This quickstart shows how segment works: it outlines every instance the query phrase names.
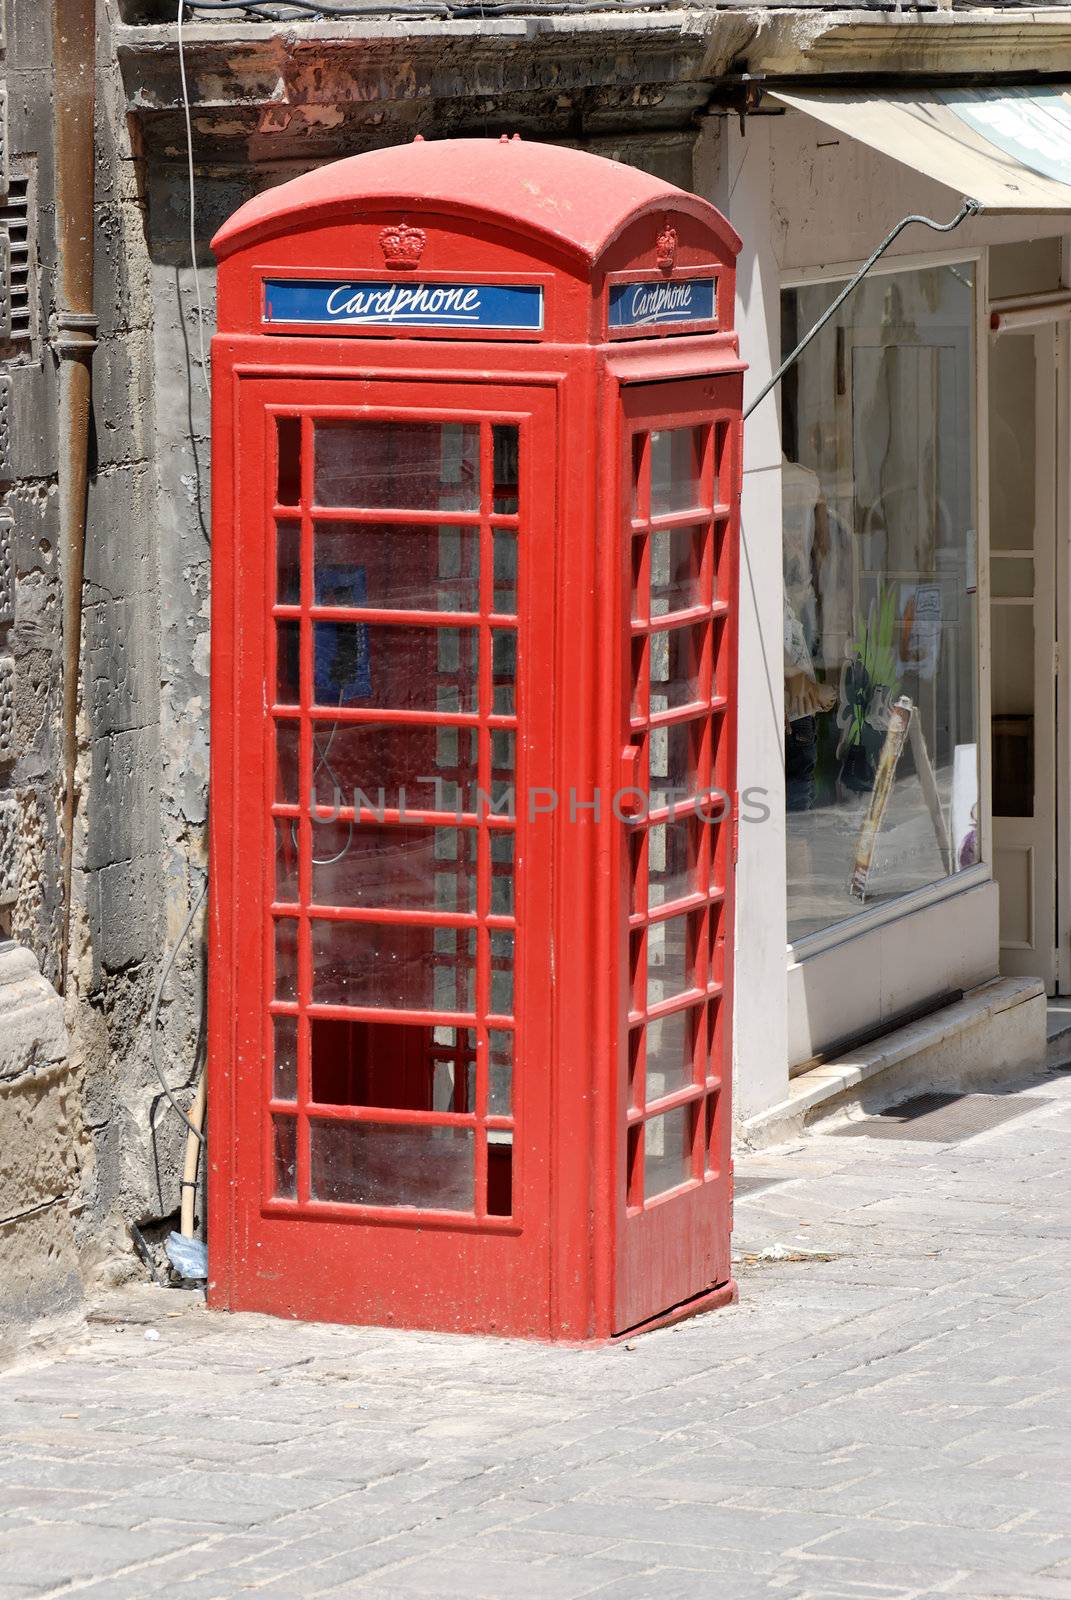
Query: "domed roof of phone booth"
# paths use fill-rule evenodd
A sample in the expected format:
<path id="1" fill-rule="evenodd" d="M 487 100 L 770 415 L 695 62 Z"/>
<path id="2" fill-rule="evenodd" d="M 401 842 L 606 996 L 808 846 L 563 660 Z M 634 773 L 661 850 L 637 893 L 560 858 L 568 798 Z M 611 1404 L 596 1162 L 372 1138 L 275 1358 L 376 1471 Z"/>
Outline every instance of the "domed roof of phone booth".
<path id="1" fill-rule="evenodd" d="M 259 194 L 237 210 L 213 237 L 212 248 L 221 260 L 240 248 L 303 224 L 312 227 L 359 208 L 455 213 L 536 235 L 593 264 L 629 223 L 645 213 L 669 211 L 691 215 L 711 229 L 725 254 L 734 258 L 740 247 L 739 237 L 717 209 L 702 199 L 634 167 L 587 152 L 514 138 L 508 139 L 470 138 L 435 141 L 417 140 L 334 161 Z"/>

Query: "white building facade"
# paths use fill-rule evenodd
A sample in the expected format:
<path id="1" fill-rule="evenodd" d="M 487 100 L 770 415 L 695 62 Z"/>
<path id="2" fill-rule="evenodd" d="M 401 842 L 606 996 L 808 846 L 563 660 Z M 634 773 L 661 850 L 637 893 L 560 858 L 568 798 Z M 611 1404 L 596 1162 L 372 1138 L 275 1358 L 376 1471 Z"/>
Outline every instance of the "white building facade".
<path id="1" fill-rule="evenodd" d="M 913 1086 L 951 1090 L 1014 1074 L 1044 1051 L 1045 997 L 1069 988 L 1068 719 L 1059 643 L 1069 635 L 1068 413 L 1069 218 L 1058 204 L 970 216 L 947 234 L 913 224 L 905 229 L 745 425 L 740 685 L 740 839 L 736 1014 L 736 1110 L 745 1138 L 765 1142 L 856 1099 L 877 1105 Z M 821 93 L 806 111 L 766 93 L 755 115 L 725 117 L 718 126 L 713 192 L 743 238 L 736 314 L 752 398 L 898 221 L 917 213 L 946 225 L 959 213 L 970 175 L 950 167 L 941 181 L 911 165 L 895 136 L 899 89 L 863 89 L 879 117 L 884 93 L 894 104 L 886 150 L 852 136 L 851 110 L 828 121 Z M 1071 160 L 1071 125 L 1058 84 L 1043 87 L 1017 114 L 1045 121 L 1034 168 L 997 161 L 1009 183 Z M 1025 90 L 997 83 L 947 95 L 987 115 Z"/>

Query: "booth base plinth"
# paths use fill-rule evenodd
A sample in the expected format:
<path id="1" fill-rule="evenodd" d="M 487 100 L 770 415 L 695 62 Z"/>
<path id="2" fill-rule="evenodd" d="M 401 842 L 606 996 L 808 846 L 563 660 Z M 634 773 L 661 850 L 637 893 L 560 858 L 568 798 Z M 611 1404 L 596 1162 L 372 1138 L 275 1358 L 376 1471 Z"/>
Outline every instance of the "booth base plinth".
<path id="1" fill-rule="evenodd" d="M 662 1312 L 643 1322 L 612 1336 L 610 1342 L 615 1344 L 680 1322 L 697 1315 L 737 1303 L 739 1299 L 739 1290 L 735 1279 L 730 1279 L 726 1283 L 707 1290 Z"/>
<path id="2" fill-rule="evenodd" d="M 276 1296 L 238 1291 L 227 1292 L 218 1280 L 209 1280 L 206 1299 L 209 1310 L 218 1313 L 253 1313 L 291 1322 L 321 1322 L 354 1327 L 376 1327 L 452 1335 L 513 1339 L 528 1342 L 557 1344 L 562 1347 L 587 1348 L 618 1344 L 656 1330 L 675 1325 L 687 1319 L 737 1303 L 740 1294 L 735 1279 L 706 1290 L 643 1321 L 609 1336 L 592 1331 L 586 1336 L 562 1330 L 552 1333 L 532 1327 L 487 1324 L 450 1318 L 408 1319 L 386 1315 L 378 1317 L 357 1313 L 349 1316 L 337 1306 L 303 1305 L 300 1311 L 291 1304 L 281 1305 Z"/>

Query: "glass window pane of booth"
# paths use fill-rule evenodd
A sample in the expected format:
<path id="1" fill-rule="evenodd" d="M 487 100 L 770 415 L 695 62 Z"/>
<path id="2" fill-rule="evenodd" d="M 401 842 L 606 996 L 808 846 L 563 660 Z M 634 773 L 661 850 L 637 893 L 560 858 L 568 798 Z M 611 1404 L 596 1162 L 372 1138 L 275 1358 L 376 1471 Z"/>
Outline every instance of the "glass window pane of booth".
<path id="1" fill-rule="evenodd" d="M 423 723 L 343 722 L 325 712 L 312 723 L 312 793 L 317 805 L 331 808 L 336 814 L 341 806 L 458 814 L 477 811 L 478 761 L 477 728 Z M 281 751 L 290 751 L 290 737 L 287 733 L 285 746 L 276 744 Z M 294 776 L 290 798 L 297 799 L 297 780 Z M 289 725 L 280 722 L 278 740 Z"/>
<path id="2" fill-rule="evenodd" d="M 321 507 L 334 507 L 477 511 L 479 507 L 479 427 L 475 424 L 350 420 L 317 422 L 315 431 L 314 502 Z"/>
<path id="3" fill-rule="evenodd" d="M 519 430 L 515 425 L 312 418 L 278 431 L 278 448 L 299 457 L 311 449 L 312 496 L 297 470 L 278 468 L 297 509 L 277 521 L 275 779 L 274 1092 L 294 1113 L 278 1121 L 270 1182 L 274 1198 L 301 1205 L 411 1207 L 509 1217 L 511 1213 L 514 1085 L 513 1028 L 517 971 L 514 880 L 516 809 L 512 802 L 521 682 Z"/>
<path id="4" fill-rule="evenodd" d="M 437 910 L 475 913 L 478 836 L 476 828 L 360 824 L 340 819 L 314 822 L 312 836 L 312 900 L 318 904 L 409 910 Z"/>
<path id="5" fill-rule="evenodd" d="M 650 613 L 654 617 L 691 609 L 703 603 L 701 572 L 704 530 L 685 527 L 652 531 L 650 546 Z"/>
<path id="6" fill-rule="evenodd" d="M 705 1072 L 714 1044 L 708 1025 L 708 995 L 719 994 L 724 977 L 724 950 L 718 939 L 724 879 L 715 866 L 724 854 L 726 822 L 708 797 L 717 781 L 724 714 L 715 672 L 725 622 L 717 597 L 724 550 L 725 510 L 715 502 L 715 463 L 729 461 L 726 424 L 644 431 L 633 434 L 629 459 L 633 476 L 629 532 L 632 585 L 630 733 L 639 755 L 637 780 L 646 805 L 627 830 L 630 885 L 631 1024 L 628 1050 L 630 1119 L 626 1180 L 629 1209 L 644 1210 L 670 1192 L 699 1180 L 705 1168 L 696 1150 L 695 1131 L 717 1128 L 719 1081 Z M 674 626 L 674 613 L 688 612 L 687 621 Z"/>
<path id="7" fill-rule="evenodd" d="M 688 1181 L 692 1174 L 692 1134 L 693 1112 L 691 1106 L 683 1106 L 662 1115 L 654 1117 L 647 1122 L 644 1155 L 645 1168 L 644 1199 L 649 1200 Z"/>
<path id="8" fill-rule="evenodd" d="M 317 1200 L 371 1206 L 405 1206 L 426 1209 L 471 1210 L 473 1202 L 473 1131 L 455 1127 L 404 1126 L 338 1121 L 313 1121 L 310 1126 L 312 1197 Z"/>
<path id="9" fill-rule="evenodd" d="M 316 606 L 389 610 L 473 613 L 479 610 L 480 539 L 478 526 L 398 523 L 380 524 L 347 520 L 316 520 L 314 544 L 314 589 Z"/>
<path id="10" fill-rule="evenodd" d="M 684 511 L 702 505 L 705 499 L 701 485 L 702 457 L 704 430 L 689 427 L 654 431 L 650 436 L 650 512 L 653 517 Z"/>
<path id="11" fill-rule="evenodd" d="M 954 875 L 978 860 L 977 638 L 974 455 L 975 295 L 971 262 L 868 277 L 803 354 L 782 389 L 784 617 L 784 690 L 789 938 L 797 939 Z M 782 348 L 789 351 L 828 306 L 841 284 L 825 283 L 789 290 L 782 297 Z"/>

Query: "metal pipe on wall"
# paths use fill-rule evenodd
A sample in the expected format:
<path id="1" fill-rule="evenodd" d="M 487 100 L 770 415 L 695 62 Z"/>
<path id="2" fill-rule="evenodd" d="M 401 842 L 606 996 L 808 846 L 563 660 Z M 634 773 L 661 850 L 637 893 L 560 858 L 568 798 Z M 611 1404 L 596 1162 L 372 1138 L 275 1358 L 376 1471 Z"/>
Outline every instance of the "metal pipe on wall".
<path id="1" fill-rule="evenodd" d="M 96 0 L 53 0 L 54 120 L 55 131 L 57 236 L 59 263 L 54 347 L 59 366 L 60 398 L 60 461 L 59 480 L 63 597 L 62 761 L 63 765 L 62 839 L 63 923 L 59 978 L 61 993 L 66 988 L 71 922 L 71 896 L 78 740 L 77 722 L 80 679 L 82 610 L 85 557 L 92 362 L 98 324 L 94 312 L 94 126 L 96 62 Z"/>

